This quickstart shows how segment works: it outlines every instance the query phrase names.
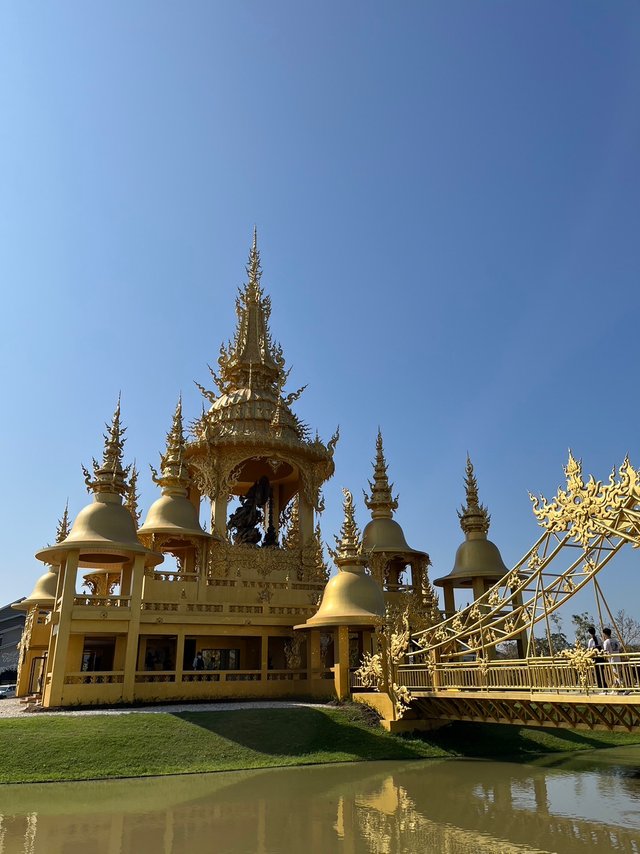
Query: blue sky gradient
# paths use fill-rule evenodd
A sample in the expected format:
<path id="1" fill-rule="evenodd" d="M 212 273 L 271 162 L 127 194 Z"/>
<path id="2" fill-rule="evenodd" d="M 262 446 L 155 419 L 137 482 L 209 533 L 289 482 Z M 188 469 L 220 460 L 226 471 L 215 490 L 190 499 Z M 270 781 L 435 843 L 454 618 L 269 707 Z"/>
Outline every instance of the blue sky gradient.
<path id="1" fill-rule="evenodd" d="M 341 424 L 335 478 L 327 485 L 323 534 L 331 542 L 341 520 L 341 486 L 354 490 L 361 525 L 368 517 L 360 497 L 371 471 L 377 426 L 383 430 L 390 473 L 400 494 L 399 520 L 411 545 L 431 553 L 433 579 L 448 572 L 462 536 L 455 511 L 464 498 L 463 477 L 467 450 L 475 463 L 481 498 L 492 512 L 491 536 L 511 565 L 538 536 L 526 491 L 555 493 L 570 446 L 601 479 L 627 454 L 640 467 L 638 368 L 640 189 L 640 6 L 633 2 L 349 2 L 155 2 L 62 3 L 4 4 L 0 12 L 0 279 L 2 291 L 4 565 L 0 573 L 0 601 L 26 596 L 42 569 L 32 554 L 52 538 L 67 497 L 74 516 L 87 501 L 80 466 L 101 453 L 103 427 L 121 390 L 127 459 L 137 459 L 144 512 L 157 495 L 146 466 L 157 463 L 180 391 L 187 419 L 198 414 L 202 400 L 192 381 L 208 382 L 207 362 L 215 363 L 220 343 L 233 333 L 235 288 L 241 285 L 254 222 L 258 225 L 265 286 L 273 301 L 272 330 L 293 369 L 290 388 L 310 383 L 295 411 L 326 439 Z M 640 613 L 638 552 L 628 551 L 602 577 L 612 606 Z"/>

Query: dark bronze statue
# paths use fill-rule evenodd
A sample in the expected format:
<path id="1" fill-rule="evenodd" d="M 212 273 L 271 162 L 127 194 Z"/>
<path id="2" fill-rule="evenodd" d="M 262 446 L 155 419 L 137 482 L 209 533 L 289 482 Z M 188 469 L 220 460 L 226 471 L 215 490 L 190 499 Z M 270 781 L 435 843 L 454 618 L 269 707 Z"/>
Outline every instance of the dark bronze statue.
<path id="1" fill-rule="evenodd" d="M 259 527 L 263 517 L 263 509 L 272 494 L 268 478 L 263 476 L 243 495 L 239 496 L 240 505 L 230 516 L 227 524 L 227 528 L 235 531 L 233 538 L 234 544 L 243 544 L 258 545 L 262 536 Z"/>

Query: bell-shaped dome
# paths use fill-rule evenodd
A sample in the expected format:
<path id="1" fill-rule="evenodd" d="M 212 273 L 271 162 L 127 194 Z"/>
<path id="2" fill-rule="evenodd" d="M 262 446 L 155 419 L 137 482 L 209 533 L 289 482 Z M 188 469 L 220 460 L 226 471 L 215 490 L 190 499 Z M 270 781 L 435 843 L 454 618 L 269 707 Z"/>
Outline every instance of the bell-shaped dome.
<path id="1" fill-rule="evenodd" d="M 460 545 L 456 553 L 454 567 L 450 574 L 434 581 L 436 585 L 441 586 L 449 581 L 455 587 L 471 587 L 473 578 L 481 577 L 496 582 L 508 573 L 508 569 L 504 563 L 499 550 L 495 544 L 482 535 L 476 538 L 469 534 L 469 538 Z"/>
<path id="2" fill-rule="evenodd" d="M 378 624 L 385 613 L 385 602 L 382 588 L 375 579 L 365 571 L 359 531 L 355 521 L 353 499 L 349 490 L 343 489 L 345 514 L 340 537 L 336 537 L 337 549 L 333 556 L 339 571 L 326 584 L 320 606 L 315 615 L 298 628 L 311 628 L 346 625 L 357 626 L 369 626 Z"/>
<path id="3" fill-rule="evenodd" d="M 139 535 L 162 533 L 190 536 L 210 537 L 201 527 L 196 509 L 190 500 L 184 496 L 172 494 L 164 494 L 151 505 L 144 523 L 139 530 Z"/>
<path id="4" fill-rule="evenodd" d="M 38 579 L 30 595 L 13 606 L 16 610 L 28 610 L 33 606 L 37 605 L 46 608 L 53 608 L 55 602 L 55 598 L 58 576 L 56 572 L 51 571 L 47 571 Z"/>
<path id="5" fill-rule="evenodd" d="M 465 535 L 465 540 L 457 550 L 453 569 L 450 574 L 434 581 L 439 587 L 449 583 L 455 588 L 472 587 L 474 578 L 482 578 L 488 581 L 498 582 L 508 571 L 497 546 L 487 538 L 490 522 L 490 517 L 486 507 L 479 502 L 478 487 L 471 461 L 467 456 L 465 484 L 466 488 L 466 504 L 458 513 L 461 527 Z"/>
<path id="6" fill-rule="evenodd" d="M 123 467 L 122 458 L 124 441 L 120 418 L 120 400 L 119 398 L 112 421 L 105 438 L 102 464 L 93 459 L 93 475 L 83 467 L 87 487 L 94 495 L 93 502 L 80 510 L 67 537 L 39 552 L 35 557 L 48 563 L 59 563 L 62 555 L 71 550 L 79 550 L 79 565 L 98 567 L 124 563 L 135 554 L 146 554 L 148 566 L 162 562 L 162 556 L 154 553 L 144 547 L 137 538 L 135 523 L 131 511 L 121 503 L 124 496 L 128 496 L 130 492 L 127 476 L 129 469 Z"/>
<path id="7" fill-rule="evenodd" d="M 162 488 L 162 496 L 151 505 L 144 523 L 139 530 L 140 535 L 165 534 L 174 534 L 178 536 L 192 536 L 207 537 L 199 522 L 197 510 L 187 496 L 192 480 L 185 462 L 185 443 L 183 430 L 181 397 L 179 398 L 173 417 L 172 427 L 167 435 L 166 451 L 161 456 L 161 472 L 160 476 L 152 467 L 153 480 Z"/>
<path id="8" fill-rule="evenodd" d="M 374 518 L 363 528 L 362 547 L 365 552 L 372 551 L 376 552 L 380 551 L 410 553 L 414 551 L 407 543 L 402 528 L 398 522 L 391 518 Z"/>
<path id="9" fill-rule="evenodd" d="M 364 552 L 380 552 L 423 555 L 426 553 L 414 550 L 408 544 L 401 526 L 393 518 L 393 514 L 398 506 L 398 497 L 393 497 L 392 492 L 393 485 L 388 482 L 387 465 L 384 453 L 382 434 L 379 428 L 376 443 L 376 459 L 374 463 L 373 481 L 369 481 L 370 495 L 365 494 L 365 504 L 371 510 L 372 518 L 363 530 L 362 547 Z"/>
<path id="10" fill-rule="evenodd" d="M 316 614 L 304 624 L 305 628 L 314 628 L 325 626 L 349 625 L 353 626 L 374 625 L 379 623 L 385 612 L 385 603 L 382 588 L 374 578 L 366 572 L 362 566 L 341 567 L 338 573 L 329 580 L 325 588 L 321 604 Z"/>
<path id="11" fill-rule="evenodd" d="M 71 549 L 79 549 L 80 553 L 79 560 L 81 564 L 97 566 L 121 563 L 137 553 L 145 553 L 157 563 L 161 562 L 162 558 L 146 549 L 138 539 L 133 518 L 127 508 L 123 506 L 120 495 L 106 492 L 97 492 L 92 503 L 83 508 L 76 518 L 68 536 L 63 542 L 38 553 L 37 557 L 48 562 L 55 560 L 56 552 L 65 552 Z"/>

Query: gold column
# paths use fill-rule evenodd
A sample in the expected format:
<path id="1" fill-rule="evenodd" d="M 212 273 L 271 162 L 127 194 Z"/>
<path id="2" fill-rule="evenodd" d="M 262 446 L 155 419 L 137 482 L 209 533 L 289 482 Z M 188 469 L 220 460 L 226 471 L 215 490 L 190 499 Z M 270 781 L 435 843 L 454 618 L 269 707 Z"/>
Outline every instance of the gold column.
<path id="1" fill-rule="evenodd" d="M 261 681 L 266 683 L 268 679 L 268 645 L 269 637 L 267 633 L 263 632 L 261 639 L 262 640 L 261 649 Z"/>
<path id="2" fill-rule="evenodd" d="M 320 640 L 321 636 L 321 632 L 317 629 L 313 629 L 308 634 L 308 678 L 311 680 L 321 678 L 322 665 Z"/>
<path id="3" fill-rule="evenodd" d="M 349 666 L 349 626 L 338 626 L 334 633 L 334 640 L 336 651 L 334 669 L 334 676 L 335 688 L 338 699 L 345 699 L 349 697 L 350 693 Z"/>
<path id="4" fill-rule="evenodd" d="M 67 669 L 67 659 L 77 572 L 79 560 L 79 551 L 71 551 L 67 555 L 64 567 L 60 567 L 60 574 L 64 573 L 61 583 L 62 594 L 60 607 L 58 613 L 58 622 L 53 630 L 55 639 L 54 646 L 50 659 L 51 680 L 46 687 L 42 703 L 46 707 L 61 705 L 63 698 L 64 681 Z"/>
<path id="5" fill-rule="evenodd" d="M 312 540 L 314 532 L 314 515 L 313 508 L 302 491 L 299 494 L 299 506 L 298 510 L 299 520 L 299 526 L 301 543 L 304 545 L 308 543 Z"/>
<path id="6" fill-rule="evenodd" d="M 146 636 L 142 636 L 144 637 L 139 638 L 139 643 L 137 661 L 137 670 L 140 671 L 145 669 L 146 654 L 147 640 Z M 115 665 L 113 669 L 117 669 Z"/>
<path id="7" fill-rule="evenodd" d="M 211 506 L 212 512 L 212 516 L 211 525 L 212 531 L 221 536 L 224 540 L 227 536 L 227 531 L 226 527 L 227 521 L 227 494 L 217 496 L 212 502 Z"/>
<path id="8" fill-rule="evenodd" d="M 130 595 L 130 614 L 125 655 L 124 670 L 123 693 L 122 698 L 124 702 L 130 702 L 134 700 L 135 686 L 135 680 L 141 608 L 142 589 L 144 578 L 144 566 L 145 558 L 144 554 L 137 554 L 134 559 L 132 570 L 132 579 Z"/>
<path id="9" fill-rule="evenodd" d="M 456 611 L 454 589 L 452 585 L 445 582 L 443 586 L 445 619 L 454 615 Z"/>
<path id="10" fill-rule="evenodd" d="M 185 633 L 183 629 L 179 629 L 177 636 L 176 648 L 175 677 L 177 688 L 180 688 L 182 682 L 184 657 Z"/>

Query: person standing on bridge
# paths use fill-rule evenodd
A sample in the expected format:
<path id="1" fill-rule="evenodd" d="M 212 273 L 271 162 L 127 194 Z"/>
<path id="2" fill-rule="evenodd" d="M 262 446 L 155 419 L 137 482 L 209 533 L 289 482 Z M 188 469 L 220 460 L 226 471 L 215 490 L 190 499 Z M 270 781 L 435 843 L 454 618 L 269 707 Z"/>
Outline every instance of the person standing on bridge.
<path id="1" fill-rule="evenodd" d="M 603 628 L 604 643 L 603 646 L 604 652 L 608 660 L 611 677 L 611 683 L 609 687 L 614 688 L 621 688 L 620 671 L 619 665 L 621 661 L 620 655 L 621 647 L 619 641 L 612 638 L 612 632 L 610 628 Z"/>
<path id="2" fill-rule="evenodd" d="M 587 646 L 588 650 L 596 650 L 596 654 L 594 658 L 594 665 L 596 680 L 598 688 L 603 689 L 606 687 L 604 680 L 603 667 L 605 659 L 602 655 L 598 655 L 598 652 L 601 652 L 603 648 L 600 640 L 596 634 L 595 626 L 588 626 L 587 631 L 589 638 Z"/>

